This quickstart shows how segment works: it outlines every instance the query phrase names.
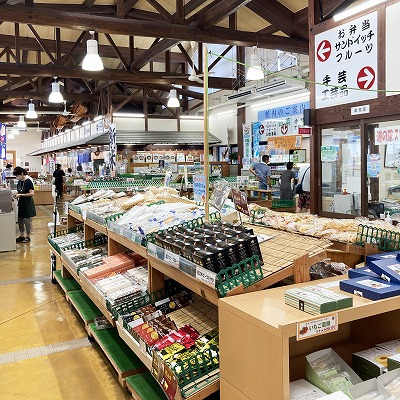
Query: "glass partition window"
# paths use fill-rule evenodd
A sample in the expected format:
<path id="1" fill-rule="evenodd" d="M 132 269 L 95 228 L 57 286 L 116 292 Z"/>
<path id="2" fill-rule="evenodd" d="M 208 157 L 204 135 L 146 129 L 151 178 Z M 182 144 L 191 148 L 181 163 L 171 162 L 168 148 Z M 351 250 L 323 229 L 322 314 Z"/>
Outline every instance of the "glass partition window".
<path id="1" fill-rule="evenodd" d="M 322 211 L 355 215 L 361 215 L 361 135 L 359 126 L 322 129 L 321 148 L 322 199 Z"/>

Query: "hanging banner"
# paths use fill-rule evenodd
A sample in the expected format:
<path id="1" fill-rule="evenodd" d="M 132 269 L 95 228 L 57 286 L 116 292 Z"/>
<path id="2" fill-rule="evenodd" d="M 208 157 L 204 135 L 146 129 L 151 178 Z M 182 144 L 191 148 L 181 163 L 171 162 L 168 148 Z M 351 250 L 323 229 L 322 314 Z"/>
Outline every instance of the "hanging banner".
<path id="1" fill-rule="evenodd" d="M 252 157 L 252 135 L 251 124 L 243 124 L 243 163 L 245 163 L 245 159 L 250 160 Z"/>
<path id="2" fill-rule="evenodd" d="M 367 157 L 367 176 L 370 178 L 379 178 L 381 161 L 380 154 L 368 154 Z"/>
<path id="3" fill-rule="evenodd" d="M 2 123 L 0 123 L 0 159 L 5 160 L 6 158 L 6 125 Z"/>
<path id="4" fill-rule="evenodd" d="M 315 85 L 316 108 L 322 108 L 377 98 L 378 72 L 378 33 L 377 12 L 374 12 L 321 33 L 315 36 L 315 67 L 316 75 L 315 79 L 318 84 Z"/>
<path id="5" fill-rule="evenodd" d="M 260 152 L 260 144 L 259 146 L 260 140 L 260 134 L 259 130 L 260 124 L 259 122 L 254 122 L 252 125 L 253 148 L 253 158 L 259 158 Z"/>
<path id="6" fill-rule="evenodd" d="M 194 201 L 197 203 L 205 203 L 206 193 L 206 179 L 205 175 L 194 175 L 193 178 L 193 185 Z"/>
<path id="7" fill-rule="evenodd" d="M 289 150 L 301 148 L 302 141 L 302 137 L 300 136 L 289 136 L 287 137 L 282 137 L 268 138 L 268 146 L 267 146 L 269 150 L 274 149 L 278 149 Z"/>
<path id="8" fill-rule="evenodd" d="M 375 136 L 375 144 L 377 145 L 392 144 L 400 143 L 400 126 L 389 126 L 391 127 L 375 128 L 374 132 Z"/>
<path id="9" fill-rule="evenodd" d="M 235 205 L 235 209 L 239 212 L 244 214 L 250 216 L 250 212 L 249 211 L 247 197 L 246 193 L 235 189 L 232 189 L 232 193 L 233 201 Z"/>
<path id="10" fill-rule="evenodd" d="M 111 171 L 114 171 L 116 164 L 116 155 L 117 151 L 116 136 L 116 125 L 114 124 L 110 124 L 109 131 L 109 167 Z"/>

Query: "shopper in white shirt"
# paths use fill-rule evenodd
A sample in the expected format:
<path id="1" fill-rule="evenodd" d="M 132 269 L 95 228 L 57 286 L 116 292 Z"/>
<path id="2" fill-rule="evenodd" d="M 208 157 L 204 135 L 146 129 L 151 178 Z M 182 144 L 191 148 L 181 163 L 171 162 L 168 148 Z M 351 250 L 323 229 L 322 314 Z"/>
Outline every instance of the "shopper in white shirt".
<path id="1" fill-rule="evenodd" d="M 298 178 L 297 180 L 298 184 L 302 183 L 303 193 L 299 195 L 297 207 L 297 212 L 302 212 L 304 210 L 309 213 L 310 211 L 310 190 L 311 186 L 310 181 L 310 165 L 306 164 L 299 169 Z"/>

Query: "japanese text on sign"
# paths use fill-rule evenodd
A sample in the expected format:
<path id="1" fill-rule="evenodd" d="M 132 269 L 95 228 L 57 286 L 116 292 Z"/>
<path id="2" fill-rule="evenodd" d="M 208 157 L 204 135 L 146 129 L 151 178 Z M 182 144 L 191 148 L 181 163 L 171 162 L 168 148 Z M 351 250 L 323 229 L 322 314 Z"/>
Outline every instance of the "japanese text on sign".
<path id="1" fill-rule="evenodd" d="M 396 143 L 400 143 L 400 126 L 390 126 L 392 127 L 375 128 L 374 132 L 375 134 L 375 143 L 376 145 L 380 145 Z"/>
<path id="2" fill-rule="evenodd" d="M 377 13 L 374 12 L 317 35 L 315 39 L 316 83 L 315 87 L 316 95 L 316 109 L 340 104 L 344 104 L 377 97 L 377 45 L 378 41 L 377 26 Z"/>
<path id="3" fill-rule="evenodd" d="M 291 149 L 301 148 L 302 138 L 301 136 L 291 136 L 287 137 L 281 137 L 269 138 L 268 141 L 268 145 L 267 147 L 269 150 L 274 149 L 292 150 Z"/>
<path id="4" fill-rule="evenodd" d="M 338 330 L 338 317 L 337 313 L 335 313 L 319 318 L 297 323 L 297 341 L 301 340 L 316 336 L 322 335 L 328 333 L 333 332 Z"/>
<path id="5" fill-rule="evenodd" d="M 310 101 L 305 101 L 307 102 L 298 103 L 290 105 L 269 109 L 258 112 L 258 120 L 261 121 L 265 120 L 276 119 L 286 117 L 297 116 L 302 115 L 304 110 L 310 108 Z"/>
<path id="6" fill-rule="evenodd" d="M 205 202 L 206 192 L 206 177 L 203 175 L 194 175 L 193 180 L 193 187 L 194 199 L 196 203 L 203 203 Z"/>
<path id="7" fill-rule="evenodd" d="M 246 159 L 251 159 L 252 157 L 252 133 L 251 124 L 243 124 L 243 158 Z"/>

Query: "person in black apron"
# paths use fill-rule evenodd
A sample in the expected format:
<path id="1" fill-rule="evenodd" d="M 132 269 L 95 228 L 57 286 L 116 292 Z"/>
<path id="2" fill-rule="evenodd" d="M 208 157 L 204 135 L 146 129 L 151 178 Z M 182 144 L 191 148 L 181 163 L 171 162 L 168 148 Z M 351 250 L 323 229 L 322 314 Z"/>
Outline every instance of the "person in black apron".
<path id="1" fill-rule="evenodd" d="M 20 235 L 16 240 L 16 242 L 26 243 L 30 243 L 31 225 L 31 218 L 36 216 L 36 212 L 33 198 L 34 194 L 34 189 L 33 182 L 27 176 L 27 171 L 21 167 L 16 167 L 13 172 L 13 176 L 14 175 L 18 181 L 17 188 L 17 193 L 15 197 L 18 199 L 18 223 L 19 227 Z"/>

